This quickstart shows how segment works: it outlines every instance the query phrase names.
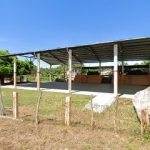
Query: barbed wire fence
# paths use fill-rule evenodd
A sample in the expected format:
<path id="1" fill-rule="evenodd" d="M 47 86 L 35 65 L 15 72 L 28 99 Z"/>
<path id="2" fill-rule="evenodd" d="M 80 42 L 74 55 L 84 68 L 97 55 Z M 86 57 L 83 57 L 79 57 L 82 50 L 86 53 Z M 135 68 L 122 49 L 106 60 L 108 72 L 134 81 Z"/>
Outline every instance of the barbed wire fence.
<path id="1" fill-rule="evenodd" d="M 50 93 L 42 91 L 42 95 L 40 97 L 40 102 L 37 107 L 37 101 L 39 97 L 40 93 L 40 92 L 35 91 L 24 93 L 24 91 L 22 90 L 18 90 L 19 104 L 19 118 L 24 119 L 22 120 L 33 122 L 33 124 L 36 120 L 37 114 L 36 108 L 38 107 L 38 117 L 37 122 L 40 124 L 44 123 L 56 125 L 65 125 L 65 109 L 66 97 L 69 96 L 71 97 L 70 114 L 70 122 L 71 120 L 70 126 L 77 127 L 85 127 L 90 128 L 93 130 L 101 129 L 102 130 L 113 130 L 116 132 L 124 131 L 129 132 L 135 132 L 140 133 L 140 123 L 136 123 L 138 122 L 136 114 L 131 100 L 127 99 L 123 99 L 119 98 L 117 102 L 117 116 L 116 113 L 116 105 L 114 102 L 110 107 L 106 106 L 101 107 L 105 107 L 104 111 L 100 113 L 94 111 L 93 106 L 93 99 L 92 95 L 89 99 L 81 99 L 77 96 L 76 96 L 65 94 Z M 2 92 L 4 103 L 5 112 L 7 116 L 12 116 L 13 100 L 12 94 L 13 90 L 9 91 L 10 90 L 5 90 L 7 91 Z M 89 110 L 85 108 L 86 103 L 90 103 L 91 107 L 91 109 Z M 115 127 L 114 124 L 114 117 L 115 119 Z"/>

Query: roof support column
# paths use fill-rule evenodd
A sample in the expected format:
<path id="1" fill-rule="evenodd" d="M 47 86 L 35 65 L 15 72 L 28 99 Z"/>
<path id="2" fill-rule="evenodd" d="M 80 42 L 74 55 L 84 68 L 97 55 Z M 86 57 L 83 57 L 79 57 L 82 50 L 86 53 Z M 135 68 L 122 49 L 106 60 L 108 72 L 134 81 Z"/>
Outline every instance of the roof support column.
<path id="1" fill-rule="evenodd" d="M 40 53 L 38 53 L 37 56 L 37 89 L 39 92 L 40 88 Z"/>
<path id="2" fill-rule="evenodd" d="M 124 61 L 122 59 L 122 76 L 124 73 Z"/>
<path id="3" fill-rule="evenodd" d="M 14 88 L 16 88 L 17 80 L 17 72 L 16 74 L 17 68 L 16 59 L 16 55 L 13 59 L 14 59 L 14 68 L 13 73 L 14 71 L 13 75 L 14 81 Z"/>
<path id="4" fill-rule="evenodd" d="M 118 93 L 118 44 L 114 44 L 114 96 L 117 97 Z"/>
<path id="5" fill-rule="evenodd" d="M 99 73 L 101 76 L 101 61 L 99 61 Z"/>
<path id="6" fill-rule="evenodd" d="M 71 93 L 72 89 L 72 51 L 70 48 L 68 51 L 68 61 L 69 71 L 68 84 L 68 92 Z"/>
<path id="7" fill-rule="evenodd" d="M 83 68 L 83 64 L 81 62 L 80 67 L 80 73 L 82 76 Z"/>
<path id="8" fill-rule="evenodd" d="M 50 69 L 49 74 L 49 82 L 52 82 L 52 72 L 51 71 L 52 65 L 50 63 L 50 66 L 49 71 Z"/>
<path id="9" fill-rule="evenodd" d="M 150 61 L 149 63 L 149 75 L 150 73 Z"/>
<path id="10" fill-rule="evenodd" d="M 64 83 L 66 80 L 66 67 L 64 63 Z"/>

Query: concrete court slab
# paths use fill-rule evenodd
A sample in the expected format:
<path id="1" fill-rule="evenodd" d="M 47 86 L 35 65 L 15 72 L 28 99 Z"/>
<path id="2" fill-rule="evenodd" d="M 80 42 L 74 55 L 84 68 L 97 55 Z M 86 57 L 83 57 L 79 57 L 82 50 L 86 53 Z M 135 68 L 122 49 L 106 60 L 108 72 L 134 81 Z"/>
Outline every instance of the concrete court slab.
<path id="1" fill-rule="evenodd" d="M 107 93 L 106 96 L 108 94 L 112 95 L 113 93 L 113 85 L 111 84 L 96 84 L 76 83 L 72 83 L 72 89 L 73 94 L 91 95 L 99 95 Z M 68 89 L 68 84 L 65 82 L 41 82 L 41 90 L 46 91 L 53 92 L 68 93 L 67 87 Z M 133 97 L 135 93 L 146 88 L 146 86 L 140 86 L 126 85 L 123 85 L 119 86 L 119 93 L 121 96 L 119 97 L 131 98 Z M 27 83 L 19 84 L 17 85 L 17 89 L 35 90 L 36 90 L 36 82 L 32 82 L 34 83 Z M 2 86 L 2 88 L 13 88 L 13 85 L 5 85 L 7 86 Z"/>

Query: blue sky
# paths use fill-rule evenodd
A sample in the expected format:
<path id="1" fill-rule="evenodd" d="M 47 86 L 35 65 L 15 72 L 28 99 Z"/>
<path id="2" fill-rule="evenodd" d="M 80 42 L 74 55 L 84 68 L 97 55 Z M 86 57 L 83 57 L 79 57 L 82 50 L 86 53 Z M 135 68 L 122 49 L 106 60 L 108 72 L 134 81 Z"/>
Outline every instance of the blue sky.
<path id="1" fill-rule="evenodd" d="M 27 51 L 47 49 L 48 48 L 60 47 L 74 45 L 82 44 L 105 41 L 138 37 L 150 36 L 150 0 L 0 0 L 0 49 L 8 49 L 12 53 Z"/>

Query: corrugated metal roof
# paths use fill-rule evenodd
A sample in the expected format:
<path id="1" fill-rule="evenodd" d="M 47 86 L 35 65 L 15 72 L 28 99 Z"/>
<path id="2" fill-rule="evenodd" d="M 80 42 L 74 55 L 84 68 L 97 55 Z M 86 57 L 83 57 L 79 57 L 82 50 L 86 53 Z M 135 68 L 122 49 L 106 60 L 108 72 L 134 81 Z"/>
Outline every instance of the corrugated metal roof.
<path id="1" fill-rule="evenodd" d="M 143 37 L 145 38 L 141 38 L 122 40 L 114 41 L 99 43 L 83 45 L 66 47 L 62 48 L 51 49 L 39 51 L 37 51 L 22 53 L 8 55 L 6 56 L 24 55 L 31 54 L 33 55 L 39 53 L 41 54 L 41 60 L 53 65 L 60 64 L 67 64 L 68 62 L 68 54 L 67 49 L 72 49 L 73 59 L 73 63 L 96 63 L 100 61 L 101 62 L 112 62 L 113 60 L 113 45 L 117 43 L 119 46 L 119 60 L 130 61 L 146 60 L 150 60 L 150 37 Z"/>

